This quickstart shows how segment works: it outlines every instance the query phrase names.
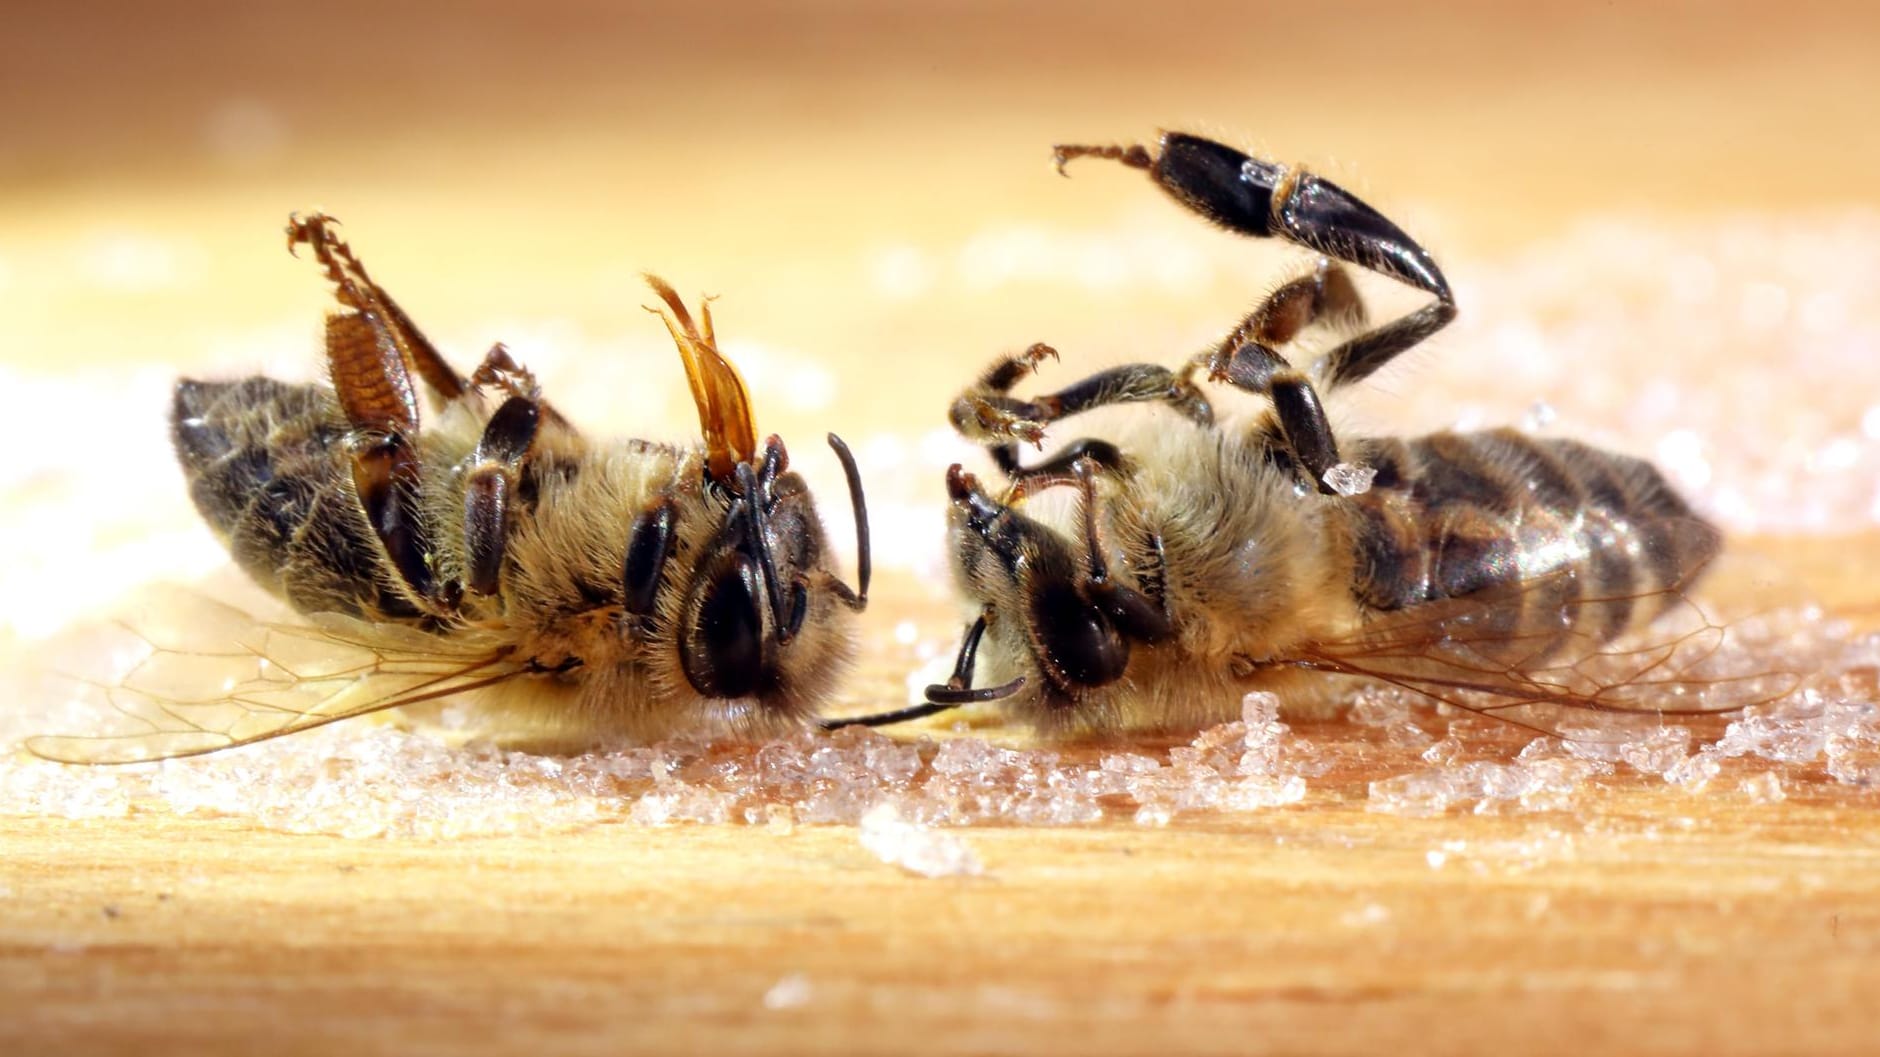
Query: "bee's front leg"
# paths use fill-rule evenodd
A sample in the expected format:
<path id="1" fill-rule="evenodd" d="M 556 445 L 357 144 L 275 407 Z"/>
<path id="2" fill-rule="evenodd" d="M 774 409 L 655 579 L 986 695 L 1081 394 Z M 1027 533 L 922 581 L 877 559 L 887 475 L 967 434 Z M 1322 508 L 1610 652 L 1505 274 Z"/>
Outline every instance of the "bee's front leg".
<path id="1" fill-rule="evenodd" d="M 960 435 L 986 444 L 1000 470 L 1014 483 L 1061 478 L 1076 460 L 1086 457 L 1113 471 L 1125 471 L 1128 461 L 1112 443 L 1094 438 L 1079 439 L 1033 467 L 1020 462 L 1020 441 L 1041 446 L 1046 425 L 1102 406 L 1141 402 L 1165 402 L 1184 417 L 1205 427 L 1214 424 L 1212 409 L 1197 387 L 1184 377 L 1156 364 L 1127 364 L 1093 374 L 1058 391 L 1024 400 L 1006 395 L 1014 384 L 1046 357 L 1058 355 L 1048 346 L 1037 343 L 1020 356 L 1002 359 L 989 368 L 974 385 L 954 401 L 948 418 Z"/>

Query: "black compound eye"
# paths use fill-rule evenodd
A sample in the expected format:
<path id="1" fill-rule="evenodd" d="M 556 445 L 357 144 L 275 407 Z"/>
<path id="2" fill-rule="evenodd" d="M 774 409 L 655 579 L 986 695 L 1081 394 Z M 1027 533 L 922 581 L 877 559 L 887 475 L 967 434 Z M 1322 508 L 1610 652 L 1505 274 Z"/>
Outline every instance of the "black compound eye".
<path id="1" fill-rule="evenodd" d="M 741 557 L 716 571 L 706 586 L 691 625 L 686 629 L 680 653 L 683 672 L 695 690 L 708 697 L 733 698 L 747 696 L 759 686 L 763 668 L 762 625 L 756 569 L 748 559 Z"/>
<path id="2" fill-rule="evenodd" d="M 1129 643 L 1100 609 L 1083 600 L 1070 584 L 1061 583 L 1043 587 L 1034 594 L 1031 604 L 1032 627 L 1049 662 L 1074 686 L 1091 687 L 1106 685 L 1120 678 L 1126 669 L 1130 654 Z"/>

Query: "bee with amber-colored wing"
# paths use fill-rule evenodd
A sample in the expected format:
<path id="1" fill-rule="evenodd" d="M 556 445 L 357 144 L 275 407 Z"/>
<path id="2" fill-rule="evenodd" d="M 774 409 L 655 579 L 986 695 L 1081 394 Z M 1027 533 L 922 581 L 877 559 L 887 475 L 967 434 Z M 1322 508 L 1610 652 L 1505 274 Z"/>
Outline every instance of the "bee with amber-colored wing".
<path id="1" fill-rule="evenodd" d="M 330 217 L 292 218 L 288 248 L 309 247 L 335 289 L 340 308 L 325 323 L 330 385 L 284 383 L 260 376 L 232 382 L 180 381 L 173 392 L 172 437 L 196 506 L 246 572 L 306 618 L 293 624 L 257 624 L 231 608 L 182 592 L 133 627 L 148 653 L 121 682 L 102 688 L 120 722 L 109 732 L 34 738 L 28 748 L 46 758 L 95 764 L 193 755 L 288 734 L 358 715 L 464 693 L 557 736 L 648 739 L 679 731 L 757 735 L 802 727 L 823 708 L 854 653 L 853 618 L 865 607 L 869 573 L 866 515 L 857 467 L 844 443 L 828 438 L 847 475 L 860 553 L 859 591 L 839 580 L 813 500 L 777 436 L 758 447 L 748 390 L 716 347 L 709 307 L 695 320 L 668 284 L 648 276 L 684 364 L 705 440 L 693 447 L 584 436 L 545 399 L 534 377 L 497 345 L 467 379 L 447 363 L 338 236 Z"/>
<path id="2" fill-rule="evenodd" d="M 956 464 L 949 473 L 949 546 L 956 582 L 975 611 L 948 684 L 928 688 L 926 703 L 858 721 L 886 724 L 987 700 L 1047 731 L 1182 727 L 1232 716 L 1246 690 L 1274 689 L 1296 704 L 1327 696 L 1344 675 L 1380 680 L 1456 706 L 1546 727 L 1555 708 L 1669 713 L 1732 708 L 1772 693 L 1769 680 L 1722 676 L 1712 667 L 1720 629 L 1703 620 L 1627 638 L 1674 605 L 1718 550 L 1718 536 L 1647 463 L 1570 440 L 1534 438 L 1511 430 L 1355 440 L 1336 437 L 1317 394 L 1355 384 L 1446 326 L 1457 312 L 1449 284 L 1429 253 L 1383 215 L 1329 181 L 1190 134 L 1168 133 L 1157 147 L 1058 147 L 1057 165 L 1091 155 L 1142 170 L 1180 205 L 1232 233 L 1288 241 L 1314 253 L 1220 341 L 1175 370 L 1143 362 L 1106 370 L 1046 396 L 1014 397 L 1014 386 L 1058 353 L 1043 344 L 997 362 L 951 404 L 950 421 L 962 435 L 986 445 L 1011 487 L 997 495 Z M 1157 403 L 1166 410 L 1132 434 L 1078 438 L 1032 466 L 1020 463 L 1021 441 L 1041 445 L 1048 426 L 1097 407 Z M 1355 264 L 1430 295 L 1420 309 L 1375 326 L 1348 268 Z M 1252 421 L 1218 418 L 1204 381 L 1266 398 Z M 1076 516 L 1060 523 L 1031 513 L 1033 496 L 1056 487 L 1074 490 Z M 1303 371 L 1286 355 L 1325 335 L 1330 347 Z"/>

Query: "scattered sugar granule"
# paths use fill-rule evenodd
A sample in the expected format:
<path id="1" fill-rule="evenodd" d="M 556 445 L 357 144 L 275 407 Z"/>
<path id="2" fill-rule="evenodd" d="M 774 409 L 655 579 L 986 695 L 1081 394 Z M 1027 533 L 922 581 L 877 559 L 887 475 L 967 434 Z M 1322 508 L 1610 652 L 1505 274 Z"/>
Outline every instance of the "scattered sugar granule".
<path id="1" fill-rule="evenodd" d="M 765 1008 L 771 1010 L 782 1010 L 798 1008 L 806 1004 L 811 997 L 812 989 L 809 979 L 804 973 L 794 972 L 779 979 L 764 995 L 762 1000 Z"/>
<path id="2" fill-rule="evenodd" d="M 1323 476 L 1324 482 L 1340 495 L 1348 497 L 1360 495 L 1368 492 L 1377 473 L 1377 469 L 1349 463 L 1340 462 L 1327 469 Z"/>
<path id="3" fill-rule="evenodd" d="M 860 820 L 859 836 L 863 845 L 884 861 L 916 874 L 931 877 L 977 875 L 983 872 L 983 864 L 967 843 L 956 835 L 939 831 L 927 826 L 905 820 L 894 802 L 884 802 L 869 810 Z"/>

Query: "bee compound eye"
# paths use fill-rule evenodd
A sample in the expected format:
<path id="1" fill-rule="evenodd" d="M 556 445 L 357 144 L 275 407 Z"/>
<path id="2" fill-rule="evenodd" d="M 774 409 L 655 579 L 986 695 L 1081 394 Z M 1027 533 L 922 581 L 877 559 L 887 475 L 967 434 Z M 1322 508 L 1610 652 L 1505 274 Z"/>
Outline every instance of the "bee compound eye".
<path id="1" fill-rule="evenodd" d="M 1129 643 L 1097 606 L 1087 603 L 1070 584 L 1054 584 L 1042 588 L 1033 594 L 1030 615 L 1034 634 L 1046 655 L 1046 660 L 1072 684 L 1083 687 L 1101 686 L 1119 680 L 1127 666 L 1130 654 Z"/>
<path id="2" fill-rule="evenodd" d="M 681 668 L 696 691 L 708 697 L 731 698 L 747 696 L 759 686 L 763 668 L 762 619 L 759 607 L 761 594 L 753 564 L 743 556 L 717 570 L 706 583 L 681 644 Z"/>

